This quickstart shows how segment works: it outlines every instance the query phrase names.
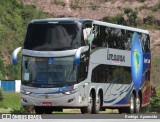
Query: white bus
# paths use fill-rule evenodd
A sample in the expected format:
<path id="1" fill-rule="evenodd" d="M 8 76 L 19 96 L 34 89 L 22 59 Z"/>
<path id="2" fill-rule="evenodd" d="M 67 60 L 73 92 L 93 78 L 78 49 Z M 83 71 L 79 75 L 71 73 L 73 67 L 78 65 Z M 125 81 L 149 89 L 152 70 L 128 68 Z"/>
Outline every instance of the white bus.
<path id="1" fill-rule="evenodd" d="M 98 113 L 99 111 L 103 111 L 107 108 L 114 109 L 118 109 L 120 113 L 138 113 L 142 107 L 144 107 L 150 103 L 150 65 L 151 67 L 150 41 L 149 32 L 145 30 L 119 25 L 88 19 L 66 18 L 56 18 L 52 19 L 32 20 L 28 26 L 23 46 L 16 49 L 15 50 L 12 55 L 12 61 L 14 65 L 17 64 L 17 55 L 22 49 L 22 62 L 21 85 L 21 100 L 22 106 L 34 106 L 35 111 L 38 115 L 43 113 L 50 114 L 54 111 L 62 111 L 63 108 L 80 108 L 81 113 Z"/>

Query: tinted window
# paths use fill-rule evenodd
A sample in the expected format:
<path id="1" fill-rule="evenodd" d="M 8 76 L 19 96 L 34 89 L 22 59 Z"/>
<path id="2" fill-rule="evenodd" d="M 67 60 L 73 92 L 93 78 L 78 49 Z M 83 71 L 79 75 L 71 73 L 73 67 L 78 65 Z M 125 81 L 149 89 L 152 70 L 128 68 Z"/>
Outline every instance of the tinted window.
<path id="1" fill-rule="evenodd" d="M 85 51 L 87 52 L 83 52 L 81 55 L 79 69 L 78 77 L 79 75 L 79 81 L 77 82 L 80 82 L 86 79 L 88 74 L 88 70 L 89 60 L 89 51 Z"/>
<path id="2" fill-rule="evenodd" d="M 80 47 L 81 44 L 80 39 L 80 31 L 77 25 L 78 24 L 31 24 L 28 26 L 26 38 L 24 44 L 24 48 L 27 49 L 33 50 L 37 50 L 41 51 L 41 50 L 45 51 L 57 50 L 72 49 Z"/>
<path id="3" fill-rule="evenodd" d="M 148 34 L 143 34 L 139 33 L 139 34 L 141 40 L 143 52 L 146 53 L 150 52 L 150 39 Z"/>
<path id="4" fill-rule="evenodd" d="M 125 84 L 130 84 L 131 82 L 131 68 L 129 67 L 118 66 L 108 65 L 99 65 L 93 69 L 92 76 L 92 82 L 99 83 L 110 83 Z"/>
<path id="5" fill-rule="evenodd" d="M 81 41 L 82 39 L 81 44 L 83 46 L 87 45 L 87 40 L 85 39 L 84 30 L 87 29 L 91 29 L 92 27 L 92 23 L 90 22 L 85 22 L 87 23 L 83 23 L 82 28 Z M 89 32 L 88 34 L 90 34 Z"/>
<path id="6" fill-rule="evenodd" d="M 93 30 L 94 35 L 95 33 L 95 38 L 93 42 L 92 43 L 92 49 L 96 48 L 97 47 L 104 47 L 117 49 L 126 50 L 131 50 L 131 46 L 133 34 L 134 32 L 132 31 L 116 28 L 109 27 L 97 25 L 94 25 Z M 151 52 L 150 51 L 150 39 L 148 34 L 140 33 L 138 33 L 140 37 L 141 42 L 144 54 L 145 53 Z"/>
<path id="7" fill-rule="evenodd" d="M 74 58 L 74 56 L 65 57 L 57 58 L 45 58 L 35 57 L 23 56 L 22 63 L 22 84 L 30 86 L 49 87 L 55 87 L 56 85 L 69 84 L 67 83 L 71 84 L 76 83 L 77 79 L 77 66 L 73 64 Z"/>

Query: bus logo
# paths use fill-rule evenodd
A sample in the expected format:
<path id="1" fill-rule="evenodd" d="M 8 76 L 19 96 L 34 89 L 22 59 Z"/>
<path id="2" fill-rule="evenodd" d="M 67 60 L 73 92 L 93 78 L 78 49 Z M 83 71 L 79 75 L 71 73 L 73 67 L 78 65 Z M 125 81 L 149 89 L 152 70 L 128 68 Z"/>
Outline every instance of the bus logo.
<path id="1" fill-rule="evenodd" d="M 135 50 L 134 55 L 135 62 L 136 74 L 138 72 L 139 64 L 139 60 L 140 56 L 137 50 L 136 52 Z"/>
<path id="2" fill-rule="evenodd" d="M 125 62 L 125 55 L 120 55 L 109 53 L 109 48 L 107 51 L 107 60 L 110 60 L 118 62 Z"/>
<path id="3" fill-rule="evenodd" d="M 132 77 L 133 83 L 136 91 L 138 92 L 138 91 L 140 87 L 142 82 L 143 66 L 143 53 L 141 44 L 140 39 L 138 33 L 135 32 L 133 35 L 132 40 L 131 55 L 131 63 Z"/>

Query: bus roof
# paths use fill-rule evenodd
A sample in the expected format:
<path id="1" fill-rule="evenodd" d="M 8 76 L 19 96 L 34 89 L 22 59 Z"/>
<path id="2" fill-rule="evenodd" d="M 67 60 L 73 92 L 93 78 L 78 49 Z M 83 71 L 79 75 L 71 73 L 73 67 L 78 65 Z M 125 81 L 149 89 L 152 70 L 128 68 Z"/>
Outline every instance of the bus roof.
<path id="1" fill-rule="evenodd" d="M 52 23 L 57 22 L 81 22 L 82 23 L 86 21 L 94 21 L 90 19 L 85 19 L 71 18 L 49 18 L 47 19 L 42 19 L 32 20 L 31 23 L 45 23 L 54 22 Z"/>
<path id="2" fill-rule="evenodd" d="M 93 23 L 94 24 L 105 26 L 110 27 L 122 29 L 133 31 L 142 33 L 149 34 L 149 31 L 137 28 L 126 26 L 115 24 L 110 23 L 106 22 L 98 21 L 94 20 Z"/>
<path id="3" fill-rule="evenodd" d="M 39 19 L 33 20 L 29 23 L 50 23 L 54 22 L 53 23 L 60 22 L 64 23 L 62 22 L 72 22 L 70 23 L 74 22 L 78 22 L 82 23 L 86 21 L 90 21 L 94 23 L 93 24 L 101 25 L 104 26 L 116 28 L 123 29 L 127 30 L 134 31 L 142 33 L 148 34 L 150 33 L 146 30 L 141 29 L 132 27 L 126 26 L 115 24 L 110 23 L 106 22 L 99 21 L 90 19 L 86 19 L 72 18 L 50 18 L 46 19 Z"/>

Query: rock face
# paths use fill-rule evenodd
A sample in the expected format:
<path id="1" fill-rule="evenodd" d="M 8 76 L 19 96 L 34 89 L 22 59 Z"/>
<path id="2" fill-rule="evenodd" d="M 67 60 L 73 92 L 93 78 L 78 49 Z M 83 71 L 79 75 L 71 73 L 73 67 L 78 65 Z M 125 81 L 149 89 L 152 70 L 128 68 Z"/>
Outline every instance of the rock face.
<path id="1" fill-rule="evenodd" d="M 151 46 L 152 54 L 157 56 L 160 55 L 160 31 L 156 30 L 152 30 L 151 32 L 150 30 L 151 40 Z"/>
<path id="2" fill-rule="evenodd" d="M 160 9 L 160 1 L 158 0 L 23 0 L 24 4 L 28 4 L 33 5 L 38 9 L 39 9 L 47 13 L 48 13 L 54 17 L 70 17 L 87 18 L 99 20 L 101 20 L 105 17 L 110 17 L 115 16 L 118 14 L 119 14 L 123 13 L 125 8 L 131 8 L 138 11 L 138 17 L 142 20 L 148 16 L 154 16 L 154 22 L 152 19 L 151 21 L 153 24 L 158 23 L 160 26 L 160 13 L 159 15 Z M 160 31 L 158 30 L 148 30 L 150 31 L 151 39 L 151 44 L 152 54 L 155 55 L 160 55 Z"/>

